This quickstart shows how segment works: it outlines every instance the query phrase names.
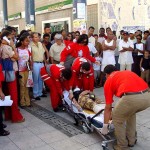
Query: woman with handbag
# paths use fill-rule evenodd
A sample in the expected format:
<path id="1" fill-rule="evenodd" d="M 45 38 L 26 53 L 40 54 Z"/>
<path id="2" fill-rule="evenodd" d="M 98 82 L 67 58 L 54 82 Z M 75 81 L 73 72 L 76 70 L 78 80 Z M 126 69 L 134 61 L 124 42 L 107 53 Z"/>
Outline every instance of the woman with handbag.
<path id="1" fill-rule="evenodd" d="M 16 75 L 13 79 L 13 75 L 17 73 L 16 72 L 18 69 L 16 61 L 18 59 L 18 55 L 16 49 L 12 40 L 11 39 L 11 33 L 8 31 L 4 31 L 1 36 L 2 41 L 1 48 L 1 55 L 2 59 L 3 71 L 5 71 L 5 78 L 4 91 L 5 95 L 10 95 L 12 100 L 13 100 L 13 103 L 11 107 L 6 107 L 5 110 L 5 120 L 10 120 L 14 123 L 18 123 L 26 121 L 25 120 L 20 112 L 18 108 L 18 101 L 17 86 Z M 7 76 L 6 76 L 8 72 L 10 73 L 10 71 L 8 71 L 11 68 L 13 68 L 13 70 L 11 70 L 11 73 L 9 77 Z M 3 69 L 6 69 L 7 67 L 7 71 Z"/>
<path id="2" fill-rule="evenodd" d="M 19 73 L 20 77 L 19 81 L 20 91 L 20 104 L 21 108 L 23 108 L 27 106 L 28 107 L 32 106 L 31 105 L 30 103 L 29 90 L 27 86 L 26 87 L 28 78 L 30 68 L 31 68 L 31 66 L 29 67 L 28 63 L 29 64 L 31 64 L 31 54 L 28 48 L 28 47 L 30 40 L 28 35 L 26 34 L 22 34 L 19 39 L 19 43 L 18 41 L 16 48 L 17 46 L 17 51 L 19 56 L 18 63 Z"/>

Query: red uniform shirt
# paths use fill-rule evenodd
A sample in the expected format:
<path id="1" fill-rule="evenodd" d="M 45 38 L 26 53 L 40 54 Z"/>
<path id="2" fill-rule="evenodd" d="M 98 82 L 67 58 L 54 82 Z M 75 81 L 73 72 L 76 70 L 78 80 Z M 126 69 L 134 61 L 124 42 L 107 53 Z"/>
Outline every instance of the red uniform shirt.
<path id="1" fill-rule="evenodd" d="M 81 58 L 79 57 L 75 59 L 72 65 L 72 77 L 70 81 L 70 86 L 73 87 L 73 86 L 78 79 L 80 77 L 82 77 L 80 76 L 84 73 L 81 71 L 81 67 L 82 63 L 87 62 L 91 62 L 87 59 L 85 58 Z M 90 71 L 88 74 L 85 75 L 92 76 L 94 75 L 92 65 Z"/>
<path id="2" fill-rule="evenodd" d="M 148 87 L 147 83 L 141 78 L 134 73 L 130 71 L 116 71 L 112 73 L 111 73 L 107 80 L 106 81 L 104 87 L 104 92 L 105 96 L 106 104 L 112 104 L 113 102 L 113 96 L 121 97 L 124 93 L 133 92 L 139 92 L 147 89 Z"/>
<path id="3" fill-rule="evenodd" d="M 61 52 L 61 56 L 60 60 L 61 62 L 65 62 L 68 55 L 70 55 L 74 57 L 75 58 L 80 57 L 84 57 L 88 59 L 92 62 L 95 62 L 96 61 L 95 58 L 93 58 L 90 54 L 90 52 L 88 46 L 82 45 L 77 44 L 79 43 L 73 43 L 71 44 L 67 47 Z"/>
<path id="4" fill-rule="evenodd" d="M 62 94 L 63 90 L 62 92 L 61 78 L 61 72 L 64 68 L 65 70 L 65 67 L 61 65 L 52 64 L 50 67 L 50 73 L 52 78 L 56 81 L 56 85 L 57 89 L 56 89 L 61 96 Z"/>
<path id="5" fill-rule="evenodd" d="M 68 46 L 69 45 L 73 43 L 73 41 L 68 40 L 64 40 L 64 43 L 67 48 Z"/>
<path id="6" fill-rule="evenodd" d="M 4 76 L 2 71 L 2 67 L 0 63 L 0 88 L 1 86 L 1 82 L 4 81 Z"/>

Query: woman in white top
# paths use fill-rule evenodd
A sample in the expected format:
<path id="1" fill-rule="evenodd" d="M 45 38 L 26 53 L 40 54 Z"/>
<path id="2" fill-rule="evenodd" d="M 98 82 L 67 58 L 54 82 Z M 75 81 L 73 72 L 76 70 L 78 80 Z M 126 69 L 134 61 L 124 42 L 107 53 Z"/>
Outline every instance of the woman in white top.
<path id="1" fill-rule="evenodd" d="M 114 50 L 115 52 L 116 45 L 116 41 L 113 40 L 114 36 L 113 32 L 111 30 L 110 32 L 109 30 L 107 39 L 103 42 L 102 47 L 103 45 L 103 57 L 101 70 L 103 73 L 104 68 L 108 65 L 110 64 L 114 65 L 116 64 L 115 59 Z"/>

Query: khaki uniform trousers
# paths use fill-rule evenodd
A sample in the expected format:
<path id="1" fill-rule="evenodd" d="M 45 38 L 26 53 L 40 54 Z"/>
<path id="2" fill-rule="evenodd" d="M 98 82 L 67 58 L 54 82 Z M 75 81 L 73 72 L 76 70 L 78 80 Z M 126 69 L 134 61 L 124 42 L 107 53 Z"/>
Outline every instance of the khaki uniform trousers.
<path id="1" fill-rule="evenodd" d="M 141 73 L 141 78 L 143 79 L 148 83 L 150 79 L 150 70 L 146 70 L 142 72 Z"/>
<path id="2" fill-rule="evenodd" d="M 22 77 L 23 78 L 19 79 L 20 89 L 20 105 L 23 106 L 29 106 L 30 104 L 29 90 L 27 86 L 26 88 L 26 85 L 28 77 L 28 71 L 23 71 L 25 72 L 19 72 L 19 73 Z"/>
<path id="3" fill-rule="evenodd" d="M 116 105 L 113 111 L 113 115 L 112 116 L 115 129 L 115 133 L 117 141 L 117 146 L 116 144 L 115 150 L 129 150 L 128 144 L 133 145 L 134 145 L 136 138 L 136 113 L 144 110 L 150 107 L 150 93 L 148 92 L 146 92 L 142 94 L 129 95 L 123 96 Z"/>

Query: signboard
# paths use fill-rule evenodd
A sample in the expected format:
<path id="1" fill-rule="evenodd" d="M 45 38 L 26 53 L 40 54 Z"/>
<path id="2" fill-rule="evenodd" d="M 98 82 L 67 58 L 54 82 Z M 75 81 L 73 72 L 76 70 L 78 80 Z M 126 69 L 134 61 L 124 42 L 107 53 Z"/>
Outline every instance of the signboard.
<path id="1" fill-rule="evenodd" d="M 73 31 L 78 31 L 82 34 L 86 34 L 86 20 L 82 19 L 77 19 L 73 21 Z"/>

